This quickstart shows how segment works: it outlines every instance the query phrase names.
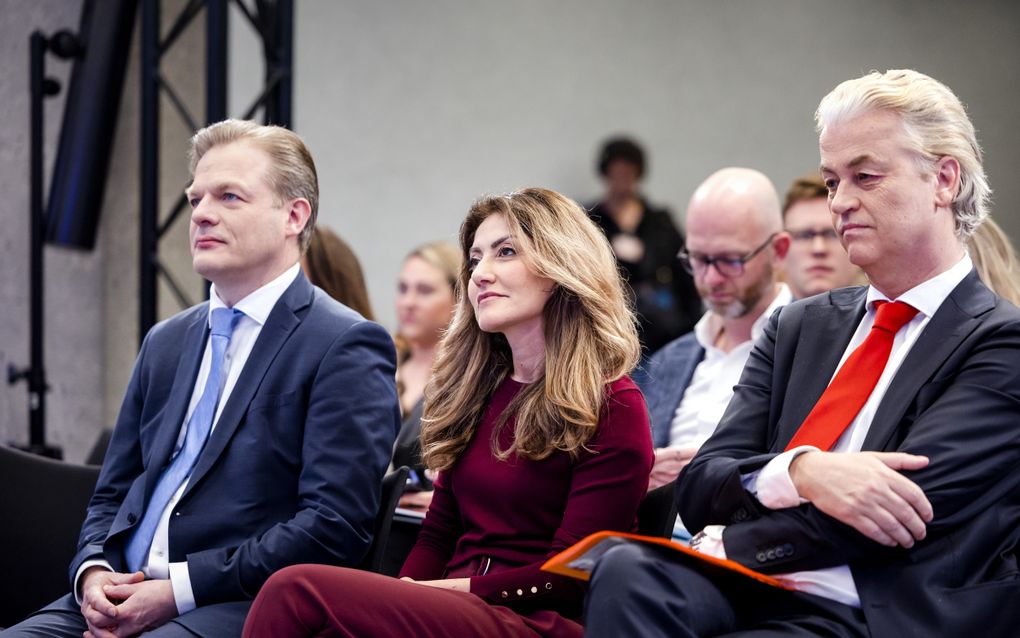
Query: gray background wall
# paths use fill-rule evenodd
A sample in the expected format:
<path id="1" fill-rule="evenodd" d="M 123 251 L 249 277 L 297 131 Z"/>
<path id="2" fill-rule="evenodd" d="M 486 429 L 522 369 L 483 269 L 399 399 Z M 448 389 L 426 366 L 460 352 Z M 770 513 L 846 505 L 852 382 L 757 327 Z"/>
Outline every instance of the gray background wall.
<path id="1" fill-rule="evenodd" d="M 967 104 L 986 151 L 986 164 L 996 195 L 996 216 L 1013 237 L 1020 237 L 1020 219 L 1012 212 L 1020 198 L 1020 184 L 1012 175 L 1020 165 L 1020 135 L 1011 118 L 1020 97 L 1020 4 L 1006 1 L 882 0 L 730 0 L 715 2 L 679 0 L 361 1 L 300 0 L 296 17 L 295 129 L 306 138 L 318 162 L 322 191 L 321 221 L 348 238 L 364 264 L 377 316 L 393 328 L 392 292 L 402 256 L 415 245 L 436 238 L 453 238 L 469 202 L 480 194 L 531 185 L 547 185 L 587 202 L 600 192 L 592 163 L 600 141 L 612 133 L 631 133 L 647 146 L 652 167 L 645 189 L 653 200 L 671 206 L 679 219 L 692 188 L 717 167 L 735 164 L 763 169 L 782 190 L 793 177 L 815 169 L 818 161 L 812 114 L 819 99 L 838 82 L 873 69 L 912 67 L 945 81 Z M 138 106 L 136 57 L 132 55 L 98 251 L 88 255 L 48 248 L 47 335 L 51 438 L 79 461 L 98 430 L 115 416 L 135 351 Z M 10 123 L 0 131 L 0 187 L 4 224 L 0 234 L 0 366 L 27 362 L 27 37 L 30 30 L 77 26 L 79 2 L 67 0 L 7 0 L 0 18 L 0 108 Z M 256 44 L 241 19 L 232 21 L 231 112 L 241 114 L 256 93 L 262 69 Z M 167 71 L 200 116 L 204 34 L 199 23 L 168 62 Z M 167 207 L 185 182 L 183 155 L 188 132 L 165 111 L 163 196 Z M 0 441 L 26 439 L 25 389 L 0 385 Z M 176 273 L 188 276 L 184 223 L 163 244 Z M 48 150 L 52 154 L 60 105 L 50 104 Z M 161 314 L 171 315 L 177 307 L 163 291 Z M 165 1 L 167 16 L 181 4 Z"/>

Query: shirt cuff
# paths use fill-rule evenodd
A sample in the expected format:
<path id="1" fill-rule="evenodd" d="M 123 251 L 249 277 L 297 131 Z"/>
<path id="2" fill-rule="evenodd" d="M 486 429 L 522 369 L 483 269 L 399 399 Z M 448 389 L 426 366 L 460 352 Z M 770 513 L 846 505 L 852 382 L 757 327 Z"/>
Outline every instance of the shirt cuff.
<path id="1" fill-rule="evenodd" d="M 76 602 L 80 607 L 83 602 L 81 592 L 81 578 L 85 571 L 91 567 L 95 566 L 99 566 L 109 571 L 114 571 L 109 562 L 103 559 L 89 559 L 82 563 L 75 574 L 74 581 L 74 585 L 73 589 Z"/>
<path id="2" fill-rule="evenodd" d="M 789 467 L 793 460 L 801 454 L 811 451 L 820 451 L 815 446 L 799 446 L 776 456 L 760 470 L 742 477 L 742 481 L 746 489 L 752 493 L 762 505 L 773 510 L 795 507 L 808 502 L 800 496 L 789 475 Z"/>
<path id="3" fill-rule="evenodd" d="M 182 615 L 197 608 L 197 605 L 195 601 L 187 561 L 184 562 L 172 562 L 168 564 L 169 572 L 169 578 L 171 583 L 178 615 Z"/>
<path id="4" fill-rule="evenodd" d="M 719 525 L 707 525 L 695 538 L 697 539 L 696 550 L 700 553 L 720 559 L 724 560 L 727 558 L 722 536 L 725 526 Z M 692 541 L 692 547 L 694 547 L 694 541 Z"/>

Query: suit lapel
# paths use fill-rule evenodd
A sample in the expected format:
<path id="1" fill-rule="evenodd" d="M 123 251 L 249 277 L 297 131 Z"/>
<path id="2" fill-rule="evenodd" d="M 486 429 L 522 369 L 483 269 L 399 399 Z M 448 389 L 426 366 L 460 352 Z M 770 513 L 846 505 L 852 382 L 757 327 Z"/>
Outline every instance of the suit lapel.
<path id="1" fill-rule="evenodd" d="M 258 337 L 222 412 L 196 465 L 182 499 L 198 484 L 220 456 L 243 419 L 254 396 L 271 364 L 293 331 L 301 322 L 296 312 L 310 304 L 312 296 L 312 287 L 303 275 L 299 274 L 297 278 L 284 293 L 271 312 Z"/>
<path id="2" fill-rule="evenodd" d="M 777 445 L 781 450 L 787 445 L 827 387 L 846 348 L 858 326 L 865 311 L 866 288 L 851 288 L 830 292 L 830 305 L 807 305 L 800 328 L 794 358 L 800 358 L 807 363 L 793 366 L 785 396 L 783 413 L 777 433 Z M 783 345 L 777 343 L 777 351 Z"/>
<path id="3" fill-rule="evenodd" d="M 164 467 L 170 458 L 183 425 L 203 356 L 208 333 L 208 305 L 203 304 L 185 334 L 185 345 L 184 352 L 179 360 L 163 420 L 166 425 L 158 429 L 157 437 L 143 463 L 146 470 L 145 497 L 147 501 Z"/>
<path id="4" fill-rule="evenodd" d="M 978 279 L 976 271 L 972 271 L 953 291 L 931 319 L 901 364 L 880 403 L 862 446 L 863 450 L 881 450 L 885 448 L 899 425 L 904 414 L 913 401 L 922 385 L 930 379 L 950 355 L 971 332 L 981 324 L 977 316 L 993 308 L 995 302 L 994 298 Z"/>

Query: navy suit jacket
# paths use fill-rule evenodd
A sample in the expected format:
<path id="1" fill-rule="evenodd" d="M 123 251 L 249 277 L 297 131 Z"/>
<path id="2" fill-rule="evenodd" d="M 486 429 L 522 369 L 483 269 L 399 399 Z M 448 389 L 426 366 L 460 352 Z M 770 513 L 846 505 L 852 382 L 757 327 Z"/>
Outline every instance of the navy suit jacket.
<path id="1" fill-rule="evenodd" d="M 335 301 L 300 274 L 273 307 L 169 522 L 170 562 L 187 561 L 196 605 L 251 599 L 271 573 L 295 563 L 357 564 L 368 548 L 380 499 L 380 486 L 400 420 L 394 380 L 395 356 L 393 344 L 385 330 Z M 143 514 L 160 473 L 169 460 L 186 414 L 208 335 L 208 303 L 202 303 L 152 328 L 142 345 L 70 569 L 72 578 L 85 559 L 104 557 L 115 569 L 124 571 L 124 544 Z"/>
<path id="2" fill-rule="evenodd" d="M 668 343 L 655 353 L 646 365 L 646 373 L 640 385 L 646 400 L 650 416 L 654 448 L 667 447 L 669 443 L 672 420 L 697 367 L 705 357 L 705 350 L 696 339 L 693 331 Z"/>
<path id="3" fill-rule="evenodd" d="M 774 314 L 754 348 L 721 423 L 678 480 L 677 495 L 679 513 L 692 531 L 710 524 L 727 525 L 723 538 L 728 557 L 762 572 L 777 573 L 850 565 L 872 636 L 963 636 L 978 631 L 984 636 L 1015 636 L 1020 622 L 1020 575 L 1016 547 L 1020 537 L 1020 310 L 989 292 L 973 270 L 942 304 L 908 354 L 881 401 L 863 445 L 864 450 L 905 452 L 930 457 L 927 468 L 905 474 L 923 490 L 935 510 L 925 538 L 910 549 L 882 547 L 809 504 L 773 511 L 764 507 L 741 486 L 740 476 L 761 468 L 785 448 L 827 385 L 865 310 L 865 288 L 841 289 L 789 305 Z"/>

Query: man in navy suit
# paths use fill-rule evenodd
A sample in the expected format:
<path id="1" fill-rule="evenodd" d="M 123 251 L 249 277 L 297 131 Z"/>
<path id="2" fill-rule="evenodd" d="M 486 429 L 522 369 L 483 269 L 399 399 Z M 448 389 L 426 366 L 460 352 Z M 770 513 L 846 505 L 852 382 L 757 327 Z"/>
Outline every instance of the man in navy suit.
<path id="1" fill-rule="evenodd" d="M 754 348 L 721 423 L 681 475 L 676 493 L 679 512 L 689 529 L 700 530 L 691 543 L 699 551 L 773 575 L 791 589 L 780 589 L 631 545 L 611 549 L 594 571 L 587 611 L 589 636 L 835 636 L 840 637 L 1015 636 L 1020 622 L 1020 572 L 1017 550 L 1020 534 L 1020 311 L 981 284 L 964 245 L 986 214 L 989 192 L 974 129 L 959 99 L 943 84 L 914 71 L 887 71 L 844 82 L 823 99 L 817 112 L 822 172 L 828 188 L 832 221 L 851 261 L 867 273 L 871 286 L 842 289 L 790 304 L 774 315 Z"/>
<path id="2" fill-rule="evenodd" d="M 792 301 L 790 290 L 776 279 L 790 246 L 790 238 L 783 230 L 778 196 L 771 181 L 761 172 L 744 168 L 725 168 L 714 173 L 701 184 L 691 198 L 686 214 L 686 248 L 681 255 L 682 265 L 690 272 L 707 311 L 691 332 L 665 345 L 650 359 L 642 386 L 648 404 L 656 449 L 649 490 L 676 479 L 703 442 L 714 432 L 752 348 L 753 340 L 761 334 L 772 311 Z M 680 526 L 676 531 L 680 538 L 687 537 Z"/>
<path id="3" fill-rule="evenodd" d="M 107 638 L 134 636 L 239 636 L 249 603 L 270 574 L 295 563 L 357 564 L 370 544 L 383 475 L 400 420 L 394 380 L 394 347 L 386 332 L 309 284 L 297 265 L 315 222 L 319 189 L 313 159 L 301 139 L 286 129 L 232 120 L 206 127 L 192 138 L 192 182 L 186 192 L 192 207 L 190 238 L 195 270 L 212 282 L 209 300 L 153 327 L 142 345 L 70 570 L 73 592 L 2 635 L 7 636 L 79 636 Z"/>

